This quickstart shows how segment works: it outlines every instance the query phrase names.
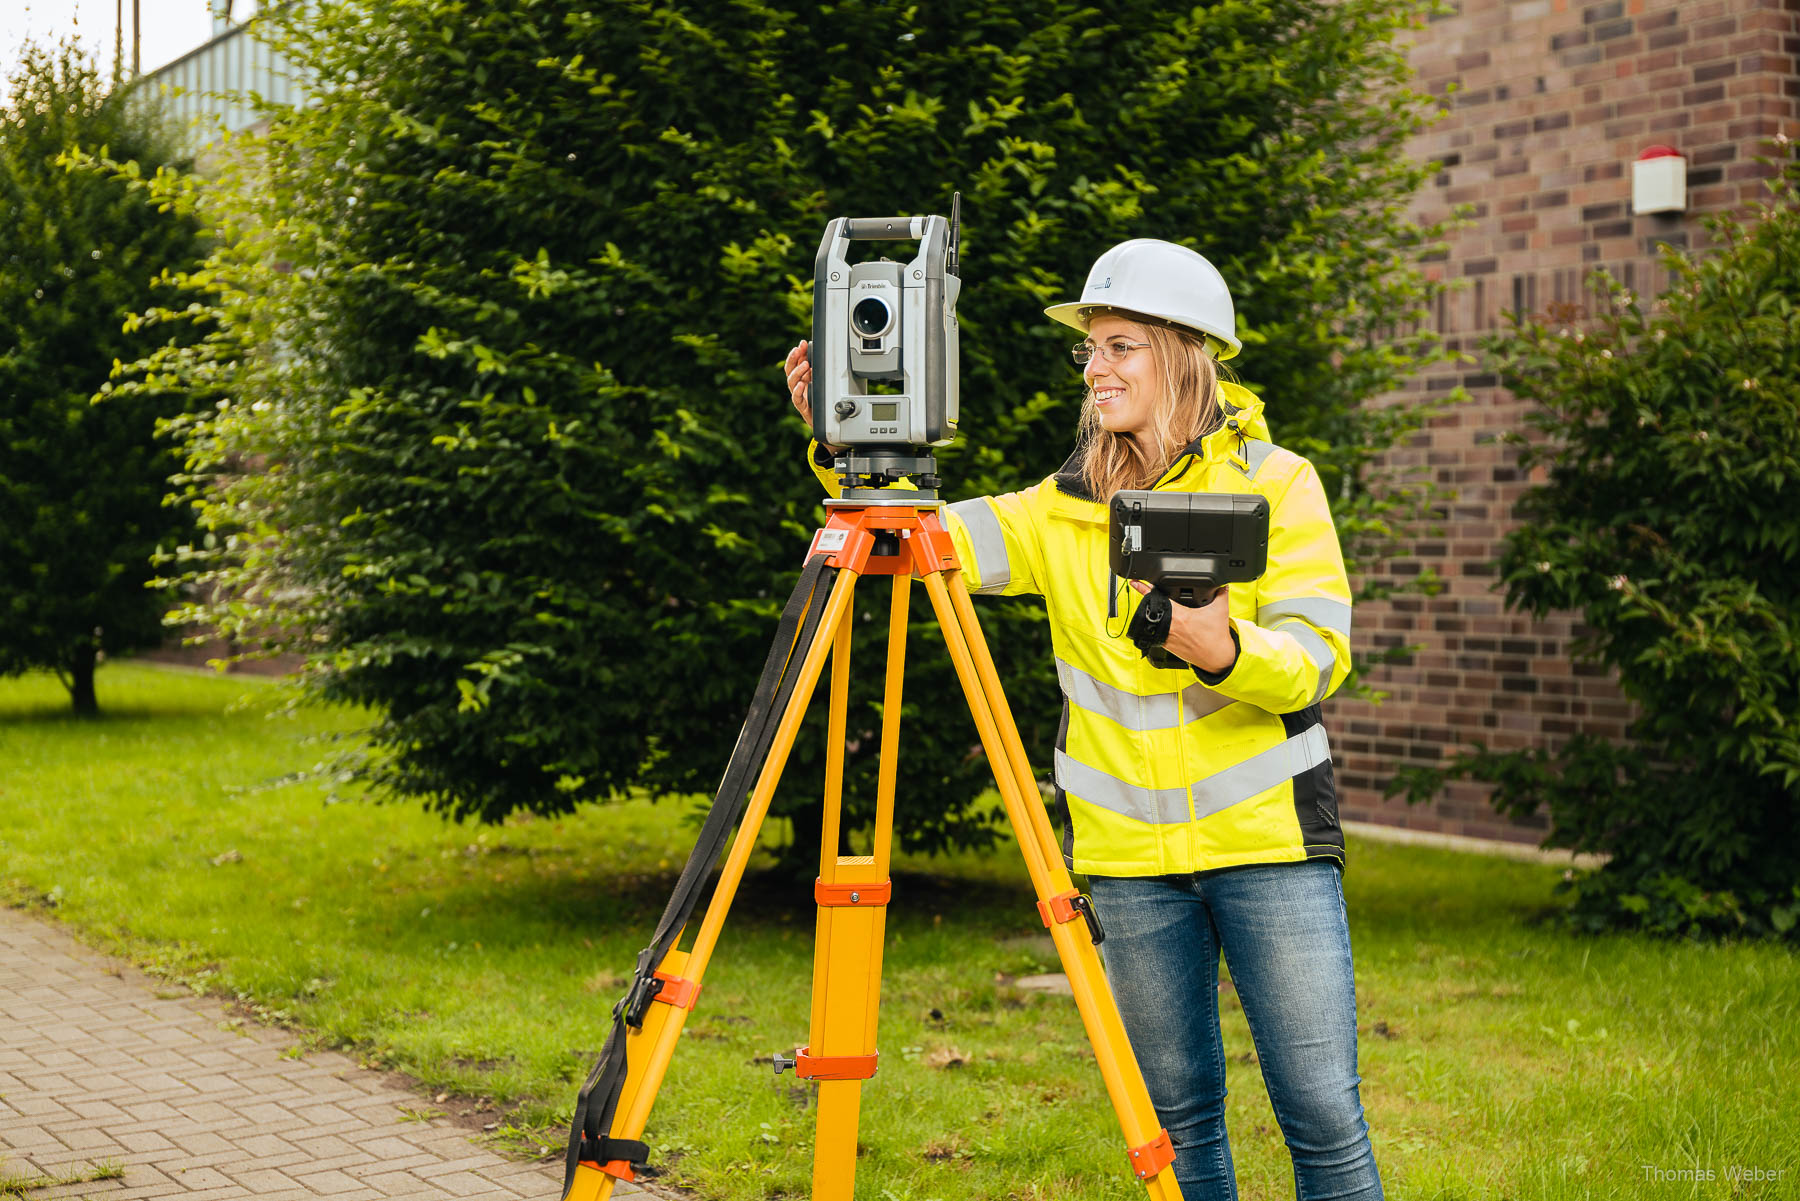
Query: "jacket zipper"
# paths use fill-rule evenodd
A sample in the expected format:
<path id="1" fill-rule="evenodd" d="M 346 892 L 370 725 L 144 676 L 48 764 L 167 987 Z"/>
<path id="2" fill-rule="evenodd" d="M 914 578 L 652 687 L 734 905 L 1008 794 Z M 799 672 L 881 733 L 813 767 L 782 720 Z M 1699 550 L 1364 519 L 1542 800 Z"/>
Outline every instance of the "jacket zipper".
<path id="1" fill-rule="evenodd" d="M 1177 740 L 1179 776 L 1185 783 L 1187 794 L 1188 820 L 1184 825 L 1188 846 L 1184 861 L 1192 872 L 1200 872 L 1197 820 L 1194 810 L 1191 775 L 1186 762 L 1186 746 L 1189 718 L 1186 710 L 1184 690 L 1178 690 L 1176 694 L 1178 720 L 1177 727 Z"/>

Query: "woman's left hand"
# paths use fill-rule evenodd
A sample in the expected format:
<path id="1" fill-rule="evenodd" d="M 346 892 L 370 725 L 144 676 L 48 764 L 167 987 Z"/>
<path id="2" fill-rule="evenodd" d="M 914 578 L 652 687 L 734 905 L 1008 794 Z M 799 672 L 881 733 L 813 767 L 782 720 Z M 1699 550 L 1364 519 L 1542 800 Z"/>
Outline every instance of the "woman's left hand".
<path id="1" fill-rule="evenodd" d="M 1212 673 L 1225 673 L 1234 665 L 1238 651 L 1231 634 L 1228 587 L 1221 586 L 1207 605 L 1197 608 L 1177 603 L 1172 605 L 1170 631 L 1164 644 L 1170 653 L 1195 666 Z M 1132 580 L 1130 585 L 1141 594 L 1148 594 L 1153 588 L 1143 581 Z"/>

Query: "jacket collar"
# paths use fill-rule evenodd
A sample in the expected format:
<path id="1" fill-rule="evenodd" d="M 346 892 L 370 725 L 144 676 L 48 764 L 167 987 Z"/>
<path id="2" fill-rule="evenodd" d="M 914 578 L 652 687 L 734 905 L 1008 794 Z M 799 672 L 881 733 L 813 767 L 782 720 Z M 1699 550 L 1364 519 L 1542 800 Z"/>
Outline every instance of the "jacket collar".
<path id="1" fill-rule="evenodd" d="M 1058 491 L 1066 495 L 1089 501 L 1097 501 L 1079 471 L 1084 448 L 1084 444 L 1079 441 L 1063 465 L 1053 476 Z"/>
<path id="2" fill-rule="evenodd" d="M 1157 483 L 1159 487 L 1181 477 L 1197 459 L 1203 461 L 1216 457 L 1239 457 L 1245 440 L 1273 441 L 1263 413 L 1263 400 L 1241 385 L 1221 379 L 1219 384 L 1221 404 L 1225 414 L 1225 421 L 1219 428 L 1193 441 L 1182 451 Z M 1079 442 L 1054 478 L 1058 491 L 1076 498 L 1098 503 L 1080 475 L 1080 464 L 1084 447 Z"/>

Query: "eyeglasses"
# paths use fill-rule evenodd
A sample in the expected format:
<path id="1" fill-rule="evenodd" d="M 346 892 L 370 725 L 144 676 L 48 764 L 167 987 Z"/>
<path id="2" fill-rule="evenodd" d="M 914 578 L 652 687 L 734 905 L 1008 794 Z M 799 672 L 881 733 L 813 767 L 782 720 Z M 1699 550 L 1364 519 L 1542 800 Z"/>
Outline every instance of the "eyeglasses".
<path id="1" fill-rule="evenodd" d="M 1131 343 L 1121 338 L 1113 338 L 1097 344 L 1091 340 L 1085 340 L 1071 347 L 1071 355 L 1076 365 L 1085 366 L 1090 362 L 1098 351 L 1107 362 L 1116 363 L 1122 362 L 1132 350 L 1149 347 L 1150 343 Z"/>

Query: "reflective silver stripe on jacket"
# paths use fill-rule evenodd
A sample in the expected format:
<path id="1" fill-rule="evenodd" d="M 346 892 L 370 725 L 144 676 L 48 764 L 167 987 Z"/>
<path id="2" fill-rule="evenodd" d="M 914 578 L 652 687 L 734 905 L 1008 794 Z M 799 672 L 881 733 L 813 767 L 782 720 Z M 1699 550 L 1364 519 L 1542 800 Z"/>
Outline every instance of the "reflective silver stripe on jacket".
<path id="1" fill-rule="evenodd" d="M 1198 683 L 1184 689 L 1182 695 L 1184 707 L 1190 719 L 1207 716 L 1238 702 Z"/>
<path id="2" fill-rule="evenodd" d="M 1332 745 L 1325 734 L 1325 726 L 1308 726 L 1292 738 L 1210 776 L 1193 786 L 1193 817 L 1205 817 L 1241 803 L 1323 763 L 1328 763 L 1332 757 Z"/>
<path id="3" fill-rule="evenodd" d="M 1265 461 L 1275 448 L 1275 443 L 1258 439 L 1245 439 L 1240 450 L 1240 454 L 1243 460 L 1243 466 L 1239 465 L 1236 459 L 1230 459 L 1231 464 L 1249 479 L 1253 480 Z"/>
<path id="4" fill-rule="evenodd" d="M 976 558 L 979 575 L 979 586 L 972 591 L 979 593 L 999 592 L 1010 584 L 1011 572 L 1003 532 L 996 514 L 985 499 L 977 498 L 949 505 L 947 511 L 955 515 L 963 522 Z"/>
<path id="5" fill-rule="evenodd" d="M 1274 602 L 1258 607 L 1257 624 L 1269 629 L 1281 629 L 1295 637 L 1320 669 L 1318 685 L 1308 704 L 1316 704 L 1325 697 L 1335 665 L 1335 654 L 1328 643 L 1303 621 L 1313 627 L 1331 629 L 1339 633 L 1348 641 L 1351 633 L 1352 607 L 1347 603 L 1324 598 L 1293 598 Z"/>
<path id="6" fill-rule="evenodd" d="M 1322 700 L 1328 688 L 1335 665 L 1335 655 L 1330 646 L 1312 627 L 1298 617 L 1289 617 L 1273 628 L 1289 635 L 1297 640 L 1305 652 L 1319 668 L 1319 677 L 1316 689 L 1308 704 L 1315 704 Z"/>
<path id="7" fill-rule="evenodd" d="M 1189 820 L 1190 790 L 1186 788 L 1154 789 L 1129 783 L 1077 760 L 1064 751 L 1057 750 L 1055 764 L 1056 784 L 1066 793 L 1137 821 L 1149 824 L 1182 824 Z"/>
<path id="8" fill-rule="evenodd" d="M 1278 745 L 1196 783 L 1189 789 L 1154 789 L 1129 783 L 1076 760 L 1061 748 L 1056 752 L 1055 776 L 1058 786 L 1066 793 L 1126 817 L 1149 824 L 1176 824 L 1188 820 L 1188 804 L 1191 797 L 1194 818 L 1202 818 L 1255 797 L 1331 759 L 1329 744 L 1323 725 L 1315 724 Z"/>
<path id="9" fill-rule="evenodd" d="M 1267 628 L 1284 618 L 1299 617 L 1319 627 L 1333 629 L 1350 639 L 1352 624 L 1351 604 L 1323 598 L 1297 598 L 1272 602 L 1258 609 L 1257 623 Z"/>
<path id="10" fill-rule="evenodd" d="M 1196 818 L 1202 818 L 1250 799 L 1331 759 L 1328 740 L 1323 724 L 1315 724 L 1300 733 L 1269 749 L 1195 784 L 1192 791 Z"/>
<path id="11" fill-rule="evenodd" d="M 1209 715 L 1235 702 L 1197 683 L 1178 693 L 1140 695 L 1104 682 L 1058 657 L 1056 667 L 1063 695 L 1074 707 L 1106 717 L 1129 730 L 1144 732 L 1177 728 L 1184 710 L 1188 720 Z"/>
<path id="12" fill-rule="evenodd" d="M 1169 729 L 1179 725 L 1177 694 L 1167 693 L 1144 696 L 1107 684 L 1058 657 L 1055 662 L 1062 693 L 1073 706 L 1108 718 L 1129 730 L 1146 731 Z"/>

